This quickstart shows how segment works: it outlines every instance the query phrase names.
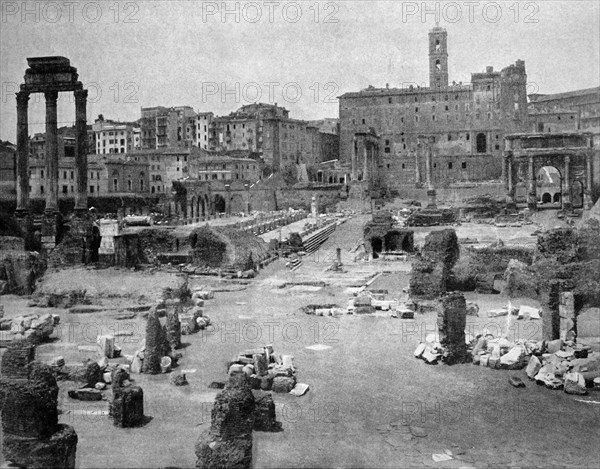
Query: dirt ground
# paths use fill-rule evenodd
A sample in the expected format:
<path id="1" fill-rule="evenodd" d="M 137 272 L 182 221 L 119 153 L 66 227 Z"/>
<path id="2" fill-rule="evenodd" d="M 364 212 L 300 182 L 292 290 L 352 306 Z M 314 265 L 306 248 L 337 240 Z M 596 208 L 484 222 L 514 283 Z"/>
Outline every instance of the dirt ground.
<path id="1" fill-rule="evenodd" d="M 210 330 L 183 337 L 185 347 L 178 371 L 187 370 L 188 387 L 173 387 L 166 375 L 133 375 L 134 381 L 144 389 L 145 414 L 153 418 L 141 429 L 116 429 L 106 414 L 109 402 L 85 403 L 69 399 L 65 394 L 74 383 L 61 382 L 61 422 L 73 425 L 78 435 L 77 467 L 194 467 L 194 442 L 208 425 L 215 393 L 208 384 L 226 379 L 226 361 L 241 350 L 272 343 L 276 353 L 293 354 L 299 381 L 311 385 L 304 397 L 274 394 L 278 419 L 284 424 L 282 433 L 254 433 L 253 465 L 257 468 L 304 467 L 402 467 L 478 467 L 596 467 L 600 458 L 600 391 L 591 391 L 590 396 L 574 396 L 540 387 L 526 379 L 524 371 L 491 370 L 470 364 L 429 366 L 412 356 L 416 345 L 435 329 L 435 314 L 418 315 L 414 320 L 393 319 L 385 313 L 375 316 L 316 317 L 301 313 L 300 306 L 329 303 L 346 307 L 350 288 L 371 282 L 369 289 L 389 289 L 390 296 L 403 300 L 411 271 L 409 262 L 353 262 L 352 248 L 361 240 L 361 229 L 368 216 L 359 216 L 340 226 L 318 253 L 306 257 L 298 271 L 290 272 L 280 260 L 263 270 L 255 280 L 243 284 L 200 278 L 190 279 L 192 286 L 207 284 L 221 291 L 205 303 L 205 312 L 214 322 Z M 116 320 L 113 311 L 79 314 L 57 309 L 61 317 L 60 338 L 37 348 L 37 358 L 45 362 L 60 354 L 71 364 L 94 354 L 78 350 L 77 345 L 93 344 L 99 333 L 134 332 L 118 340 L 124 354 L 133 354 L 144 336 L 145 319 Z M 468 317 L 468 331 L 508 330 L 509 338 L 541 338 L 541 321 L 514 321 L 507 325 L 507 317 L 488 319 L 484 311 L 506 305 L 507 299 L 499 295 L 472 294 L 465 297 L 480 304 L 480 318 Z M 459 237 L 512 238 L 515 243 L 532 243 L 534 226 L 518 229 L 465 224 L 457 229 Z M 131 304 L 141 296 L 151 299 L 162 288 L 160 276 L 129 273 L 123 286 L 132 291 Z M 27 299 L 3 296 L 7 317 L 25 312 Z M 337 246 L 341 247 L 345 273 L 327 272 Z M 512 374 L 526 381 L 526 389 L 512 387 L 507 381 Z M 450 452 L 454 459 L 435 463 L 431 455 Z M 534 300 L 513 299 L 513 304 L 537 305 Z M 309 285 L 321 279 L 326 286 Z M 419 230 L 417 243 L 426 233 Z M 306 348 L 321 345 L 317 350 Z"/>

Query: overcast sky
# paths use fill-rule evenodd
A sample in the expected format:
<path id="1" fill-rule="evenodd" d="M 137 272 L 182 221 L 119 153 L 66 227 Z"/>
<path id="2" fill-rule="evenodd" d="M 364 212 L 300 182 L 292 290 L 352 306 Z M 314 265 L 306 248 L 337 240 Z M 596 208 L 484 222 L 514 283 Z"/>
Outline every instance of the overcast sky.
<path id="1" fill-rule="evenodd" d="M 428 31 L 438 23 L 448 31 L 450 80 L 469 82 L 471 73 L 483 71 L 488 64 L 498 70 L 520 59 L 525 60 L 530 92 L 555 93 L 600 85 L 600 17 L 598 1 L 476 2 L 327 1 L 227 2 L 227 15 L 222 2 L 182 1 L 82 1 L 30 2 L 1 0 L 2 14 L 0 25 L 0 79 L 2 86 L 0 117 L 0 139 L 16 141 L 16 88 L 23 80 L 27 57 L 54 55 L 67 57 L 78 70 L 80 79 L 89 90 L 88 123 L 92 123 L 99 113 L 110 119 L 134 120 L 140 117 L 140 107 L 190 105 L 197 111 L 212 111 L 222 116 L 251 101 L 276 102 L 290 110 L 292 117 L 303 119 L 338 117 L 336 96 L 372 85 L 398 87 L 411 82 L 428 86 Z M 42 96 L 30 99 L 30 134 L 44 131 L 44 105 Z M 72 124 L 75 115 L 72 97 L 60 94 L 59 125 Z"/>

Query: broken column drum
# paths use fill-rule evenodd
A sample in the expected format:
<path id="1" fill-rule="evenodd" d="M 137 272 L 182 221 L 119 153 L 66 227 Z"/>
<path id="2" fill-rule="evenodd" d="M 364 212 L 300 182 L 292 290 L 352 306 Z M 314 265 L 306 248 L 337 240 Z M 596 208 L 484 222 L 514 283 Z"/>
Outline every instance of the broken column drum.
<path id="1" fill-rule="evenodd" d="M 438 327 L 440 344 L 445 348 L 444 361 L 449 364 L 464 363 L 467 358 L 467 348 L 465 340 L 466 314 L 467 310 L 465 298 L 462 294 L 451 294 L 442 298 L 440 302 L 440 310 L 438 314 Z"/>
<path id="2" fill-rule="evenodd" d="M 109 414 L 113 419 L 114 425 L 124 428 L 139 426 L 144 422 L 144 414 L 143 391 L 141 387 L 137 386 L 133 386 L 127 383 L 129 376 L 125 370 L 121 369 L 116 369 L 112 376 L 112 389 L 113 397 L 110 405 Z"/>
<path id="3" fill-rule="evenodd" d="M 146 346 L 142 368 L 142 373 L 155 374 L 161 373 L 161 358 L 170 354 L 170 347 L 165 329 L 161 323 L 157 311 L 154 309 L 150 311 L 147 319 L 146 334 Z"/>
<path id="4" fill-rule="evenodd" d="M 217 395 L 211 415 L 211 427 L 202 433 L 196 444 L 195 449 L 197 458 L 196 467 L 201 468 L 250 468 L 252 461 L 252 432 L 254 424 L 255 400 L 254 396 L 246 381 L 245 374 L 236 374 L 231 376 L 225 389 Z"/>
<path id="5" fill-rule="evenodd" d="M 24 378 L 17 375 L 6 374 L 4 368 L 0 384 L 0 400 L 2 404 L 2 452 L 5 459 L 19 466 L 30 468 L 43 468 L 50 467 L 75 468 L 77 435 L 71 426 L 58 424 L 58 386 L 49 366 L 33 362 L 29 367 L 29 375 Z M 11 354 L 10 349 L 6 353 Z"/>
<path id="6" fill-rule="evenodd" d="M 170 345 L 171 349 L 179 349 L 181 346 L 181 324 L 179 318 L 179 309 L 182 308 L 178 305 L 171 310 L 167 310 L 166 321 L 166 330 L 167 340 Z"/>

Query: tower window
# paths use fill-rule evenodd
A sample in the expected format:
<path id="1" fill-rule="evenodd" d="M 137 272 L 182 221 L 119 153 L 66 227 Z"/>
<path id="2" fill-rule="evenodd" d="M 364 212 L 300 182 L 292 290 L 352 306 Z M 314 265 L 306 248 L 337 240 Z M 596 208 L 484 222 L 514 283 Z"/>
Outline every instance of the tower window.
<path id="1" fill-rule="evenodd" d="M 438 58 L 435 63 L 436 69 L 437 71 L 441 71 L 441 62 Z"/>
<path id="2" fill-rule="evenodd" d="M 437 39 L 435 45 L 435 50 L 438 51 L 440 50 L 441 46 L 439 39 Z"/>

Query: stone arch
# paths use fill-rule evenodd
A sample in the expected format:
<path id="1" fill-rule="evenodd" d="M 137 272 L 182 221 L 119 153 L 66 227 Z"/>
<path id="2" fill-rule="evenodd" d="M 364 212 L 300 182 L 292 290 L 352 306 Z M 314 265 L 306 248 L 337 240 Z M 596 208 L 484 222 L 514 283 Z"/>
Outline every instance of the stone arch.
<path id="1" fill-rule="evenodd" d="M 225 198 L 221 195 L 219 194 L 215 194 L 213 198 L 214 206 L 215 213 L 225 213 L 226 211 L 226 207 L 227 207 Z"/>
<path id="2" fill-rule="evenodd" d="M 558 192 L 554 194 L 553 199 L 553 203 L 560 203 L 561 201 L 561 194 L 562 193 Z"/>
<path id="3" fill-rule="evenodd" d="M 551 203 L 552 201 L 552 197 L 550 193 L 548 192 L 544 192 L 542 196 L 541 201 L 543 203 Z"/>

